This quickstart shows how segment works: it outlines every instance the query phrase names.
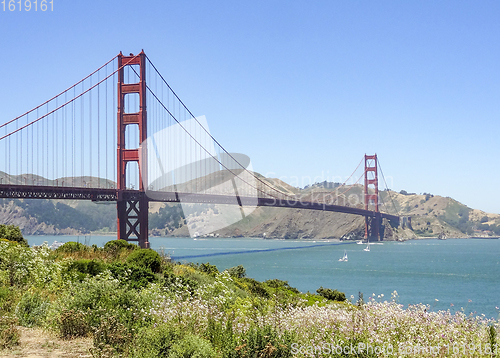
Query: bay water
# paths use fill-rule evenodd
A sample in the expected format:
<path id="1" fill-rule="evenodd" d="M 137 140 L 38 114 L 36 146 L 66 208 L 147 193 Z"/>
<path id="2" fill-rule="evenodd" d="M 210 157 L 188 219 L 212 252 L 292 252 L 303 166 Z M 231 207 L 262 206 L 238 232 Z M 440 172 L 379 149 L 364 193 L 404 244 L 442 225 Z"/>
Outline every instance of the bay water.
<path id="1" fill-rule="evenodd" d="M 483 315 L 498 320 L 500 303 L 500 239 L 484 239 L 412 240 L 404 242 L 387 242 L 370 244 L 370 252 L 364 251 L 365 245 L 335 241 L 272 240 L 257 238 L 164 238 L 151 237 L 150 242 L 152 248 L 170 255 L 174 261 L 215 264 L 220 270 L 243 264 L 248 276 L 261 281 L 275 278 L 286 281 L 303 292 L 313 292 L 321 286 L 345 292 L 347 297 L 355 303 L 361 291 L 366 302 L 372 297 L 379 301 L 390 300 L 392 291 L 398 292 L 398 302 L 405 305 L 422 303 L 430 305 L 431 310 L 449 310 L 453 312 L 463 309 L 466 314 Z M 38 245 L 46 241 L 50 244 L 56 240 L 60 242 L 76 241 L 89 245 L 103 246 L 105 242 L 116 238 L 113 236 L 26 236 L 30 245 Z M 348 262 L 337 261 L 345 252 L 348 256 Z"/>

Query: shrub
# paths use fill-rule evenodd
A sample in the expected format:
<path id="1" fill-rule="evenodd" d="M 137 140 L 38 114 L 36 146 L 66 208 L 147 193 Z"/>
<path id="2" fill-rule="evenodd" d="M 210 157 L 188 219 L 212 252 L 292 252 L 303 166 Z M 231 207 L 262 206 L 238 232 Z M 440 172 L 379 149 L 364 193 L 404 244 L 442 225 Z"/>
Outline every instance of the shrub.
<path id="1" fill-rule="evenodd" d="M 12 225 L 8 225 L 0 224 L 0 238 L 8 240 L 17 242 L 26 247 L 28 247 L 29 246 L 27 241 L 23 236 L 19 227 Z"/>
<path id="2" fill-rule="evenodd" d="M 328 288 L 325 288 L 321 287 L 315 291 L 323 297 L 329 300 L 336 301 L 345 301 L 346 299 L 345 294 L 342 292 L 336 290 L 332 290 Z"/>
<path id="3" fill-rule="evenodd" d="M 159 254 L 155 251 L 151 249 L 139 249 L 132 252 L 127 258 L 127 263 L 146 269 L 150 270 L 153 272 L 159 272 L 161 267 L 161 258 Z"/>
<path id="4" fill-rule="evenodd" d="M 246 275 L 246 269 L 241 265 L 237 265 L 239 266 L 232 267 L 228 269 L 227 270 L 229 274 L 233 277 L 238 278 L 240 279 L 245 277 Z"/>
<path id="5" fill-rule="evenodd" d="M 201 264 L 197 267 L 199 271 L 203 272 L 215 277 L 219 272 L 219 271 L 215 265 L 212 265 L 207 262 L 206 264 L 204 263 Z"/>
<path id="6" fill-rule="evenodd" d="M 174 343 L 180 339 L 181 333 L 169 324 L 160 324 L 153 327 L 142 328 L 136 336 L 130 356 L 134 358 L 148 358 L 167 357 Z"/>
<path id="7" fill-rule="evenodd" d="M 66 242 L 66 243 L 62 245 L 54 251 L 61 253 L 72 253 L 76 252 L 85 251 L 89 248 L 88 247 L 78 242 Z"/>
<path id="8" fill-rule="evenodd" d="M 128 331 L 127 327 L 120 322 L 115 316 L 107 316 L 102 319 L 99 326 L 93 334 L 93 349 L 90 350 L 94 357 L 108 357 L 116 354 L 120 355 L 126 351 L 132 339 L 132 335 Z"/>
<path id="9" fill-rule="evenodd" d="M 142 300 L 138 292 L 123 286 L 119 280 L 112 278 L 110 272 L 107 271 L 101 275 L 87 278 L 81 282 L 74 284 L 64 297 L 57 303 L 61 310 L 72 310 L 85 312 L 85 320 L 91 328 L 96 328 L 100 326 L 103 317 L 113 315 L 129 328 L 146 324 L 150 320 L 144 320 L 144 312 L 140 309 L 146 307 L 147 303 Z"/>
<path id="10" fill-rule="evenodd" d="M 255 357 L 278 358 L 292 357 L 291 348 L 293 337 L 290 333 L 285 332 L 281 337 L 269 326 L 262 327 L 252 326 L 248 331 L 243 334 L 242 339 L 238 346 L 234 348 L 236 353 L 231 356 L 236 357 Z"/>
<path id="11" fill-rule="evenodd" d="M 137 245 L 130 243 L 125 240 L 111 240 L 113 241 L 108 241 L 104 246 L 104 251 L 110 252 L 111 251 L 119 251 L 123 249 L 130 250 L 134 250 L 139 248 Z"/>
<path id="12" fill-rule="evenodd" d="M 162 282 L 164 287 L 168 288 L 177 287 L 181 286 L 182 287 L 191 294 L 193 294 L 195 290 L 199 285 L 198 282 L 188 277 L 178 276 L 172 273 L 164 273 Z"/>
<path id="13" fill-rule="evenodd" d="M 210 317 L 209 317 L 205 334 L 204 335 L 212 344 L 212 346 L 222 353 L 222 357 L 229 357 L 234 354 L 234 349 L 236 346 L 236 336 L 233 330 L 233 319 L 228 319 L 225 323 L 220 320 L 216 320 Z"/>
<path id="14" fill-rule="evenodd" d="M 186 334 L 183 339 L 176 343 L 172 345 L 168 358 L 209 358 L 216 357 L 216 353 L 212 346 L 210 342 L 196 335 L 190 334 Z"/>
<path id="15" fill-rule="evenodd" d="M 94 259 L 90 260 L 86 259 L 79 259 L 81 260 L 76 260 L 70 263 L 68 267 L 68 271 L 76 271 L 79 275 L 79 279 L 82 280 L 84 279 L 86 275 L 95 276 L 103 272 L 106 268 L 106 264 L 103 263 Z"/>
<path id="16" fill-rule="evenodd" d="M 269 287 L 276 289 L 279 289 L 289 291 L 293 293 L 298 294 L 301 292 L 295 288 L 290 286 L 287 281 L 285 281 L 277 279 L 272 279 L 270 280 L 266 280 L 265 283 Z"/>
<path id="17" fill-rule="evenodd" d="M 73 310 L 63 310 L 58 317 L 57 326 L 58 333 L 61 338 L 70 339 L 70 338 L 87 336 L 89 334 L 90 330 L 89 324 L 87 323 L 85 314 L 81 311 Z"/>
<path id="18" fill-rule="evenodd" d="M 241 288 L 255 295 L 265 298 L 269 298 L 270 296 L 269 292 L 268 291 L 263 283 L 251 278 L 245 278 L 238 280 L 242 283 L 240 284 L 236 280 L 236 284 Z"/>
<path id="19" fill-rule="evenodd" d="M 32 293 L 27 291 L 22 297 L 15 310 L 15 314 L 19 321 L 19 324 L 26 327 L 38 326 L 42 324 L 45 319 L 47 315 L 48 309 L 50 305 L 48 301 L 42 298 L 38 292 Z"/>
<path id="20" fill-rule="evenodd" d="M 123 284 L 132 289 L 138 289 L 146 287 L 150 283 L 156 282 L 157 280 L 156 276 L 149 270 L 142 267 L 135 266 L 124 263 L 112 263 L 108 268 L 114 277 L 119 280 Z"/>
<path id="21" fill-rule="evenodd" d="M 11 287 L 7 287 L 3 286 L 1 287 L 0 288 L 0 311 L 8 312 L 12 312 L 11 311 L 15 302 L 15 292 L 13 288 Z"/>
<path id="22" fill-rule="evenodd" d="M 497 347 L 497 339 L 496 341 L 497 333 L 494 325 L 491 325 L 487 327 L 488 342 L 490 345 L 490 347 Z"/>
<path id="23" fill-rule="evenodd" d="M 14 319 L 4 316 L 0 316 L 0 349 L 10 348 L 16 345 L 19 345 L 20 335 L 16 327 L 16 322 Z"/>

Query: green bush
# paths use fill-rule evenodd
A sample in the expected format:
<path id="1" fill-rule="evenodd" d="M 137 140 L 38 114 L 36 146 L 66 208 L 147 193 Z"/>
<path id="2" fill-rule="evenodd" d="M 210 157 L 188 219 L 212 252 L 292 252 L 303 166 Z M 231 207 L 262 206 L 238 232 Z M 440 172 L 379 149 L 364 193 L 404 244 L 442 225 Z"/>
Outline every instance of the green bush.
<path id="1" fill-rule="evenodd" d="M 270 296 L 265 284 L 254 279 L 250 278 L 244 278 L 237 281 L 235 282 L 237 286 L 252 294 L 265 298 L 269 298 Z M 240 281 L 243 284 L 239 284 Z"/>
<path id="2" fill-rule="evenodd" d="M 150 283 L 156 282 L 157 278 L 151 271 L 144 268 L 124 263 L 117 263 L 109 264 L 108 268 L 114 277 L 119 280 L 123 284 L 132 289 L 138 289 L 146 287 Z"/>
<path id="3" fill-rule="evenodd" d="M 212 346 L 210 342 L 196 335 L 191 334 L 187 334 L 179 341 L 172 345 L 171 349 L 168 355 L 168 358 L 211 358 L 216 357 L 216 353 Z"/>
<path id="4" fill-rule="evenodd" d="M 339 301 L 341 302 L 346 300 L 345 294 L 342 292 L 336 290 L 332 290 L 328 288 L 325 288 L 321 287 L 315 291 L 317 292 L 317 293 L 325 298 L 329 300 L 335 301 Z"/>
<path id="5" fill-rule="evenodd" d="M 167 357 L 172 347 L 181 337 L 181 333 L 175 328 L 167 324 L 160 324 L 153 327 L 149 327 L 141 329 L 134 340 L 133 348 L 130 353 L 130 357 L 135 358 L 148 358 Z"/>
<path id="6" fill-rule="evenodd" d="M 196 288 L 200 286 L 199 282 L 189 277 L 178 276 L 172 273 L 164 273 L 163 278 L 161 282 L 163 286 L 169 288 L 175 286 L 181 286 L 185 288 L 190 294 L 193 294 Z"/>
<path id="7" fill-rule="evenodd" d="M 28 247 L 29 246 L 27 241 L 23 236 L 19 227 L 12 225 L 8 225 L 0 224 L 0 239 L 4 239 L 17 242 L 24 246 Z"/>
<path id="8" fill-rule="evenodd" d="M 270 280 L 266 280 L 265 283 L 267 286 L 278 290 L 282 290 L 287 291 L 291 293 L 298 294 L 301 292 L 295 288 L 290 286 L 287 281 L 285 281 L 277 279 L 272 279 Z"/>
<path id="9" fill-rule="evenodd" d="M 132 252 L 127 258 L 127 263 L 139 267 L 150 270 L 155 273 L 160 271 L 162 261 L 160 255 L 155 251 L 151 249 L 139 249 Z"/>
<path id="10" fill-rule="evenodd" d="M 130 243 L 125 240 L 111 240 L 113 241 L 108 241 L 104 246 L 104 251 L 110 252 L 111 251 L 119 251 L 123 249 L 126 250 L 134 250 L 139 248 L 137 245 Z"/>
<path id="11" fill-rule="evenodd" d="M 228 319 L 226 323 L 209 317 L 206 330 L 204 335 L 212 344 L 212 346 L 222 353 L 222 357 L 230 357 L 235 352 L 236 342 L 236 336 L 233 331 L 232 319 Z"/>
<path id="12" fill-rule="evenodd" d="M 88 247 L 78 242 L 66 242 L 58 248 L 55 251 L 59 253 L 71 253 L 83 251 L 87 251 Z"/>
<path id="13" fill-rule="evenodd" d="M 227 270 L 229 274 L 233 277 L 238 278 L 244 278 L 246 275 L 246 269 L 241 265 L 237 265 L 239 266 L 232 267 L 228 269 Z"/>
<path id="14" fill-rule="evenodd" d="M 98 261 L 94 259 L 90 260 L 86 259 L 79 259 L 81 260 L 76 260 L 70 263 L 68 267 L 68 271 L 75 271 L 80 274 L 79 276 L 80 280 L 84 279 L 86 275 L 95 276 L 103 272 L 106 268 L 106 264 L 102 262 Z"/>
<path id="15" fill-rule="evenodd" d="M 235 348 L 231 357 L 255 357 L 278 358 L 292 357 L 291 349 L 291 345 L 293 342 L 293 335 L 287 332 L 280 336 L 269 326 L 262 327 L 252 326 L 249 330 L 242 335 L 241 340 Z"/>
<path id="16" fill-rule="evenodd" d="M 12 348 L 14 346 L 19 345 L 20 337 L 19 331 L 16 326 L 16 322 L 14 319 L 4 316 L 0 316 L 0 349 Z"/>
<path id="17" fill-rule="evenodd" d="M 20 325 L 27 327 L 39 326 L 45 321 L 50 303 L 39 294 L 38 292 L 32 293 L 28 291 L 21 298 L 15 310 L 15 314 L 18 319 Z"/>
<path id="18" fill-rule="evenodd" d="M 215 277 L 219 272 L 219 271 L 215 265 L 211 265 L 211 264 L 207 262 L 208 263 L 203 263 L 196 266 L 198 267 L 196 267 L 198 270 L 207 274 Z"/>
<path id="19" fill-rule="evenodd" d="M 0 311 L 9 312 L 13 309 L 13 305 L 15 304 L 15 291 L 13 287 L 7 287 L 4 286 L 0 287 Z"/>
<path id="20" fill-rule="evenodd" d="M 151 321 L 146 315 L 144 310 L 149 303 L 142 298 L 139 292 L 123 285 L 120 281 L 112 277 L 108 270 L 101 275 L 93 277 L 88 277 L 81 282 L 75 283 L 58 302 L 58 308 L 61 310 L 71 310 L 85 312 L 85 319 L 91 329 L 95 329 L 101 325 L 101 320 L 107 316 L 115 316 L 122 324 L 126 325 L 129 329 L 141 327 Z"/>

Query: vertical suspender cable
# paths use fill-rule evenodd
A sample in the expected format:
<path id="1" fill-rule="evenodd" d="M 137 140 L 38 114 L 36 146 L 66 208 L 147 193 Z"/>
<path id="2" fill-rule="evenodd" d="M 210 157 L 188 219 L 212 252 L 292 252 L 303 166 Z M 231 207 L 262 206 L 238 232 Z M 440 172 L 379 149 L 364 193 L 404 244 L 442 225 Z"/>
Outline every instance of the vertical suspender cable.
<path id="1" fill-rule="evenodd" d="M 117 110 L 117 105 L 116 100 L 117 100 L 116 96 L 117 96 L 116 92 L 117 88 L 113 85 L 112 88 L 113 96 L 113 110 Z M 117 165 L 116 161 L 114 161 L 113 170 L 113 180 L 117 180 Z M 117 134 L 113 134 L 113 148 L 117 148 Z M 115 84 L 116 82 L 116 72 L 114 72 L 113 77 L 113 84 Z M 114 187 L 116 188 L 118 183 L 116 183 Z"/>
<path id="2" fill-rule="evenodd" d="M 53 161 L 52 159 L 53 171 L 52 180 L 55 180 L 57 177 L 57 154 L 56 156 L 58 145 L 57 143 L 59 139 L 58 137 L 57 139 L 55 134 L 56 132 L 58 113 L 58 111 L 56 111 L 56 112 L 52 114 L 52 124 L 53 132 L 52 134 L 53 138 L 52 138 L 54 145 L 51 149 L 52 149 L 52 153 Z M 58 97 L 56 97 L 56 108 L 58 108 Z M 55 120 L 54 118 L 55 115 Z"/>
<path id="3" fill-rule="evenodd" d="M 100 157 L 101 159 L 100 152 L 100 85 L 98 85 L 97 88 L 97 182 L 97 187 L 100 188 Z M 100 81 L 99 71 L 97 74 L 98 78 L 98 84 Z"/>
<path id="4" fill-rule="evenodd" d="M 63 141 L 62 158 L 63 160 L 62 175 L 67 181 L 68 176 L 69 176 L 67 172 L 67 163 L 68 157 L 67 159 L 68 154 L 67 147 L 67 137 L 68 139 L 67 130 L 67 112 L 68 108 L 69 107 L 65 106 L 63 114 L 64 114 L 63 119 Z M 65 103 L 67 103 L 67 90 L 65 93 Z"/>
<path id="5" fill-rule="evenodd" d="M 83 151 L 84 153 L 84 128 L 83 124 L 84 112 L 84 100 L 85 96 L 81 96 L 81 110 L 79 122 L 80 122 L 81 134 L 80 151 L 81 163 L 81 173 L 80 175 L 82 179 L 80 180 L 84 180 L 84 156 Z M 82 81 L 82 92 L 84 92 L 84 84 Z M 81 182 L 80 186 L 81 185 L 86 186 L 85 182 Z"/>
<path id="6" fill-rule="evenodd" d="M 71 161 L 72 173 L 72 187 L 74 187 L 75 169 L 75 160 L 76 162 L 75 154 L 76 156 L 75 149 L 76 144 L 75 131 L 75 114 L 76 116 L 75 107 L 75 103 L 76 102 L 72 101 L 72 121 L 71 126 L 72 130 L 71 141 L 71 147 L 72 157 Z M 76 88 L 73 89 L 74 93 L 73 97 L 75 98 L 76 96 Z"/>
<path id="7" fill-rule="evenodd" d="M 105 83 L 105 178 L 106 188 L 110 187 L 107 184 L 109 179 L 108 176 L 108 141 L 109 141 L 108 134 L 108 85 L 108 80 L 106 80 Z M 105 77 L 107 77 L 107 65 L 105 68 Z"/>
<path id="8" fill-rule="evenodd" d="M 22 131 L 19 133 L 20 137 L 20 170 L 19 174 L 21 175 L 21 183 L 22 185 L 23 164 L 22 166 L 23 160 L 22 152 L 23 142 L 23 131 Z"/>
<path id="9" fill-rule="evenodd" d="M 90 185 L 88 186 L 92 187 L 92 156 L 93 152 L 92 143 L 92 139 L 93 135 L 92 130 L 92 92 L 91 90 L 88 94 L 89 98 L 89 144 L 90 142 L 89 149 L 89 181 Z M 90 82 L 89 87 L 92 87 L 92 75 L 89 79 Z"/>

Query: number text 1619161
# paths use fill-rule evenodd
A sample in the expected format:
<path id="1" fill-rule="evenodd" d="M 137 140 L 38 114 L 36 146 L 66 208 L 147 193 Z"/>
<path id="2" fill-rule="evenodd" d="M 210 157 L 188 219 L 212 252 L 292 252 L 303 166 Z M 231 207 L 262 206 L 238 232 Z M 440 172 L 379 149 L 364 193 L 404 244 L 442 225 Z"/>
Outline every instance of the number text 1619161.
<path id="1" fill-rule="evenodd" d="M 12 12 L 17 11 L 43 11 L 41 12 L 49 11 L 53 11 L 53 0 L 48 1 L 46 0 L 2 0 L 0 3 L 2 7 L 1 8 L 4 12 L 8 11 Z"/>

